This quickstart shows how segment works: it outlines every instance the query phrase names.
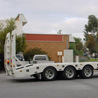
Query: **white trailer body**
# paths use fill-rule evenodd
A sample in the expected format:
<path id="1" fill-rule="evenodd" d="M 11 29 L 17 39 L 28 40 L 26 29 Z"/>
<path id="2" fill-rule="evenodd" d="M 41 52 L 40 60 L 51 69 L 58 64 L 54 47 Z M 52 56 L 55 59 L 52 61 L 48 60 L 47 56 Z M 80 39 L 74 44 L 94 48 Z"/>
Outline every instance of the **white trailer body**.
<path id="1" fill-rule="evenodd" d="M 11 35 L 10 34 L 10 33 L 7 34 L 5 42 L 4 51 L 5 55 L 4 53 L 5 59 L 4 57 L 5 61 L 5 69 L 7 74 L 15 78 L 17 77 L 21 77 L 30 76 L 39 75 L 45 80 L 53 80 L 57 77 L 57 73 L 60 72 L 62 73 L 60 75 L 64 77 L 66 79 L 71 79 L 75 78 L 78 74 L 84 78 L 88 78 L 92 77 L 93 73 L 93 70 L 97 70 L 98 68 L 98 62 L 75 62 L 59 63 L 48 63 L 32 64 L 24 64 L 23 62 L 19 61 L 17 57 L 16 56 L 16 31 L 13 31 Z M 17 60 L 20 65 L 21 66 L 17 66 L 16 61 Z"/>

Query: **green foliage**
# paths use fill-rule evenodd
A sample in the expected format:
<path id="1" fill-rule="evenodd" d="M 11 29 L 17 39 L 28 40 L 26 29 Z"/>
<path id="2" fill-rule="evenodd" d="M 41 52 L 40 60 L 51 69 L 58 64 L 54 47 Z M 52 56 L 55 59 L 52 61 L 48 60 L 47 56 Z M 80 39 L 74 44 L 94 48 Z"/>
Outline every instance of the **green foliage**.
<path id="1" fill-rule="evenodd" d="M 76 49 L 79 51 L 83 49 L 83 45 L 82 42 L 80 42 L 76 44 Z"/>
<path id="2" fill-rule="evenodd" d="M 7 25 L 5 29 L 5 32 L 9 33 L 8 32 L 12 33 L 12 32 L 16 27 L 15 23 L 15 19 L 13 18 L 9 19 L 6 20 Z"/>
<path id="3" fill-rule="evenodd" d="M 4 64 L 4 46 L 6 35 L 8 32 L 11 32 L 15 29 L 16 25 L 15 27 L 15 22 L 13 18 L 12 18 L 8 20 L 6 20 L 6 24 L 8 25 L 4 26 L 3 24 L 0 24 L 0 54 L 2 62 L 0 63 L 2 64 L 1 69 L 4 69 L 3 62 Z"/>
<path id="4" fill-rule="evenodd" d="M 4 46 L 6 35 L 6 34 L 10 32 L 11 34 L 12 32 L 16 27 L 15 24 L 15 19 L 13 18 L 9 19 L 7 19 L 6 22 L 6 26 L 5 26 L 2 24 L 0 24 L 0 55 L 3 55 L 1 56 L 4 57 Z M 17 39 L 16 45 L 16 49 L 17 53 L 19 52 L 23 52 L 26 46 L 25 41 L 25 37 L 21 36 L 17 36 L 16 40 Z M 3 58 L 2 59 L 3 63 L 4 62 L 4 58 Z"/>
<path id="5" fill-rule="evenodd" d="M 81 40 L 81 38 L 78 38 L 74 37 L 75 40 L 75 44 L 79 43 Z"/>
<path id="6" fill-rule="evenodd" d="M 73 54 L 76 55 L 78 55 L 78 50 L 77 52 L 75 43 L 70 43 L 69 45 L 69 49 L 72 49 L 73 50 Z"/>
<path id="7" fill-rule="evenodd" d="M 80 38 L 76 38 L 75 36 L 74 40 L 75 39 L 76 50 L 81 51 L 83 48 L 83 43 L 82 43 Z"/>
<path id="8" fill-rule="evenodd" d="M 88 22 L 85 26 L 84 34 L 85 40 L 86 41 L 85 46 L 89 49 L 90 53 L 94 53 L 94 52 L 98 53 L 98 47 L 97 49 L 98 45 L 97 47 L 98 43 L 98 18 L 97 17 L 93 15 L 89 15 L 88 18 Z"/>
<path id="9" fill-rule="evenodd" d="M 24 55 L 25 60 L 27 60 L 27 61 L 31 59 L 32 60 L 34 55 L 39 54 L 39 55 L 42 54 L 48 54 L 44 51 L 43 51 L 39 48 L 34 48 L 32 49 L 31 49 L 25 52 Z"/>
<path id="10" fill-rule="evenodd" d="M 0 54 L 3 53 L 4 53 L 4 46 L 6 34 L 5 32 L 0 32 Z"/>
<path id="11" fill-rule="evenodd" d="M 16 51 L 17 53 L 21 52 L 25 52 L 24 51 L 26 47 L 26 41 L 24 36 L 23 35 L 21 36 L 16 36 Z"/>
<path id="12" fill-rule="evenodd" d="M 69 45 L 69 49 L 73 49 L 74 56 L 75 55 L 83 55 L 83 45 L 80 38 L 76 38 L 75 36 L 74 40 L 75 38 L 75 43 L 70 43 Z"/>
<path id="13" fill-rule="evenodd" d="M 0 25 L 0 53 L 2 53 L 3 55 L 4 51 L 4 46 L 6 35 L 8 32 L 12 33 L 12 31 L 16 28 L 15 23 L 15 19 L 13 18 L 12 18 L 8 20 L 7 18 L 6 22 L 7 24 L 5 28 L 3 24 Z M 16 39 L 16 49 L 17 53 L 20 52 L 24 52 L 25 47 L 26 49 L 25 37 L 23 36 L 17 36 Z"/>
<path id="14" fill-rule="evenodd" d="M 98 59 L 91 58 L 88 62 L 98 62 Z"/>
<path id="15" fill-rule="evenodd" d="M 97 33 L 98 27 L 98 21 L 97 17 L 93 15 L 89 15 L 88 18 L 88 22 L 85 26 L 85 33 L 87 34 L 89 32 L 93 34 L 95 34 L 96 31 Z"/>
<path id="16" fill-rule="evenodd" d="M 89 35 L 88 40 L 87 42 L 86 40 L 86 47 L 89 49 L 90 53 L 96 52 L 95 51 L 96 42 L 93 36 L 91 35 Z"/>
<path id="17" fill-rule="evenodd" d="M 81 56 L 83 56 L 84 51 L 83 50 L 79 50 L 81 51 L 78 51 L 78 54 Z"/>
<path id="18" fill-rule="evenodd" d="M 96 42 L 95 48 L 95 52 L 98 53 L 98 42 Z"/>
<path id="19" fill-rule="evenodd" d="M 4 46 L 6 35 L 8 32 L 11 32 L 15 29 L 16 25 L 15 27 L 15 22 L 13 18 L 12 18 L 8 20 L 6 20 L 7 26 L 5 28 L 3 24 L 0 25 L 0 53 L 3 54 L 4 52 Z"/>

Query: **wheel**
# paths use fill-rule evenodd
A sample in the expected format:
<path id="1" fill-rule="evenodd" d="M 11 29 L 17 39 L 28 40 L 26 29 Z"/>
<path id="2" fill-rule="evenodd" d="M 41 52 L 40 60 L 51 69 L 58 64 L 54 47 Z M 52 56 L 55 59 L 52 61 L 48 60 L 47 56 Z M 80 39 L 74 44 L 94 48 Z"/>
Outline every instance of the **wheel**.
<path id="1" fill-rule="evenodd" d="M 93 75 L 93 68 L 90 66 L 85 66 L 81 72 L 80 75 L 82 78 L 91 78 Z"/>
<path id="2" fill-rule="evenodd" d="M 71 67 L 73 66 L 69 66 L 65 68 L 63 72 L 63 78 L 69 80 L 74 79 L 76 76 L 76 72 L 75 68 Z"/>
<path id="3" fill-rule="evenodd" d="M 57 74 L 56 70 L 52 67 L 47 67 L 43 72 L 42 74 L 43 80 L 48 80 L 48 81 L 52 80 L 56 80 L 55 79 L 57 75 Z"/>

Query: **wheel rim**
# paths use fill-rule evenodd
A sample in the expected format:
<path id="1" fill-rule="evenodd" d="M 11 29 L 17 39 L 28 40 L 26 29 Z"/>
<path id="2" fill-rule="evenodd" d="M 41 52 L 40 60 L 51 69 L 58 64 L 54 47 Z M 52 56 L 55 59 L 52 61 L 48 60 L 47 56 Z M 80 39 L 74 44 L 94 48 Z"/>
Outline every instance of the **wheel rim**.
<path id="1" fill-rule="evenodd" d="M 92 70 L 90 68 L 86 68 L 84 71 L 84 73 L 86 77 L 90 77 L 92 74 Z"/>
<path id="2" fill-rule="evenodd" d="M 48 79 L 52 79 L 55 75 L 54 71 L 52 69 L 48 69 L 45 73 L 46 78 Z"/>
<path id="3" fill-rule="evenodd" d="M 69 78 L 73 78 L 74 74 L 74 71 L 71 69 L 67 69 L 65 74 L 67 74 L 65 75 Z"/>

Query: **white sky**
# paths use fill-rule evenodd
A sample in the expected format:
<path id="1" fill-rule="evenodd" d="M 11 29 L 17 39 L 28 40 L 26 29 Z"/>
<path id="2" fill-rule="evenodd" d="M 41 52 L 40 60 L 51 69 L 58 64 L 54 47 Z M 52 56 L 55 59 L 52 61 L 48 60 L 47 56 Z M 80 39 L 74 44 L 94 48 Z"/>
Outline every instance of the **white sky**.
<path id="1" fill-rule="evenodd" d="M 15 17 L 19 14 L 23 13 L 28 22 L 23 28 L 23 31 L 26 33 L 56 33 L 60 30 L 62 30 L 62 33 L 67 34 L 71 34 L 74 36 L 78 37 L 83 38 L 84 25 L 87 24 L 88 19 L 87 19 L 89 15 L 93 14 L 94 15 L 97 17 L 98 17 L 98 0 L 0 0 L 0 20 L 4 19 L 8 19 L 12 17 L 14 18 Z"/>

